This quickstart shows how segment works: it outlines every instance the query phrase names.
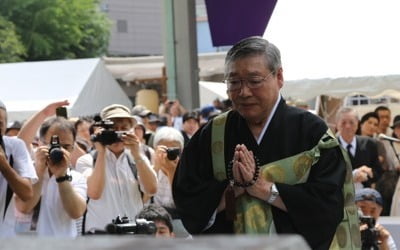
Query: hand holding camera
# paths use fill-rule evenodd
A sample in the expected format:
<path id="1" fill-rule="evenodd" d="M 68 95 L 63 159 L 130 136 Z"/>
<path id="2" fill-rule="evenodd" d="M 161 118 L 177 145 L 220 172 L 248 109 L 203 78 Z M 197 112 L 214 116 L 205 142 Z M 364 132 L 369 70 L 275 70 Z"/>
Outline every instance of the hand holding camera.
<path id="1" fill-rule="evenodd" d="M 179 147 L 169 147 L 162 145 L 158 145 L 156 149 L 155 158 L 155 166 L 156 172 L 158 169 L 162 169 L 164 173 L 168 176 L 171 175 L 172 177 L 176 169 L 181 151 Z"/>
<path id="2" fill-rule="evenodd" d="M 59 141 L 59 137 L 57 135 L 53 135 L 51 139 L 50 145 L 48 151 L 48 159 L 47 163 L 51 173 L 55 175 L 56 178 L 62 176 L 64 176 L 67 170 L 69 164 L 70 158 L 70 153 L 62 147 Z"/>
<path id="3" fill-rule="evenodd" d="M 131 153 L 135 158 L 140 156 L 140 141 L 138 137 L 131 131 L 126 131 L 128 132 L 124 132 L 121 136 L 121 140 L 123 141 L 124 145 L 130 149 Z"/>
<path id="4" fill-rule="evenodd" d="M 68 167 L 70 157 L 70 153 L 60 146 L 58 135 L 53 135 L 50 142 L 49 146 L 46 145 L 38 147 L 35 154 L 35 163 L 36 171 L 39 177 L 43 175 L 48 167 L 51 173 L 55 175 L 56 177 L 64 175 Z"/>
<path id="5" fill-rule="evenodd" d="M 380 224 L 376 224 L 376 220 L 373 217 L 369 216 L 360 216 L 360 227 L 361 235 L 362 249 L 387 249 L 387 241 L 390 235 L 389 231 L 381 225 Z"/>
<path id="6" fill-rule="evenodd" d="M 101 120 L 101 118 L 95 116 L 94 121 L 95 119 L 94 127 L 96 128 L 95 132 L 96 133 L 91 136 L 91 140 L 95 143 L 98 142 L 102 145 L 110 145 L 117 142 L 121 142 L 122 133 L 114 130 L 114 122 L 110 120 Z"/>

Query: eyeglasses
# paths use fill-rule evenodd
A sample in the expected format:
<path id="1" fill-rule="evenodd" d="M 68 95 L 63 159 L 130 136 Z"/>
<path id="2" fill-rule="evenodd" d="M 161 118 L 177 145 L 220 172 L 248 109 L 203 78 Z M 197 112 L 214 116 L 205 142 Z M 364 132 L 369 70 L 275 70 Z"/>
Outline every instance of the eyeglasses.
<path id="1" fill-rule="evenodd" d="M 74 148 L 74 145 L 68 144 L 60 144 L 60 146 L 64 148 L 66 150 L 70 152 L 72 152 Z"/>
<path id="2" fill-rule="evenodd" d="M 69 152 L 72 152 L 74 148 L 74 145 L 72 144 L 59 144 L 59 146 L 60 146 Z M 42 140 L 40 141 L 44 144 L 42 145 L 48 145 L 49 148 L 53 145 L 49 144 L 48 144 L 44 141 Z"/>
<path id="3" fill-rule="evenodd" d="M 274 70 L 264 77 L 262 76 L 252 76 L 245 78 L 228 78 L 223 81 L 227 84 L 227 87 L 228 91 L 236 91 L 242 88 L 244 82 L 249 89 L 256 89 L 262 87 L 265 80 L 269 77 L 274 74 Z"/>

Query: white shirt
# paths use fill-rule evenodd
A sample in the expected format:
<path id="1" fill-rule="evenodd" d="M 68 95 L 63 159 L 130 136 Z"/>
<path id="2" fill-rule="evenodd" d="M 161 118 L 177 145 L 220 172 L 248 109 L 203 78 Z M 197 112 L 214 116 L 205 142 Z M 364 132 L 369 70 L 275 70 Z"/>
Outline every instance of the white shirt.
<path id="1" fill-rule="evenodd" d="M 175 208 L 174 200 L 173 200 L 171 184 L 168 178 L 161 169 L 160 169 L 157 174 L 158 181 L 157 184 L 157 192 L 154 196 L 154 203 L 158 205 L 164 206 L 170 208 Z"/>
<path id="2" fill-rule="evenodd" d="M 356 143 L 356 139 L 355 135 L 350 143 L 347 143 L 341 136 L 339 136 L 339 140 L 342 146 L 345 150 L 347 150 L 347 146 L 350 144 L 351 146 L 350 150 L 351 156 L 355 156 L 356 148 L 357 144 Z"/>
<path id="3" fill-rule="evenodd" d="M 259 146 L 269 125 L 275 113 L 281 99 L 282 98 L 281 95 L 279 95 L 276 101 L 272 110 L 271 111 L 266 123 L 263 128 L 258 138 L 256 138 L 257 142 L 257 143 Z"/>
<path id="4" fill-rule="evenodd" d="M 57 183 L 54 174 L 50 179 L 47 170 L 43 178 L 42 193 L 40 204 L 40 209 L 37 227 L 37 234 L 43 236 L 77 237 L 77 233 L 76 220 L 71 218 L 64 209 L 61 199 Z M 82 174 L 74 170 L 70 170 L 69 173 L 72 177 L 71 185 L 75 191 L 79 195 L 85 200 L 87 199 L 87 187 L 86 178 L 84 178 Z"/>
<path id="5" fill-rule="evenodd" d="M 355 135 L 350 143 L 348 143 L 341 137 L 343 136 L 339 136 L 339 141 L 342 147 L 347 151 L 350 151 L 350 153 L 349 157 L 354 157 L 356 152 L 357 143 L 356 142 L 356 137 Z M 353 182 L 353 183 L 355 190 L 360 190 L 365 187 L 364 186 L 361 182 Z M 357 167 L 356 169 L 352 170 L 352 173 L 353 177 L 360 171 Z M 350 149 L 348 150 L 346 146 L 351 145 Z"/>
<path id="6" fill-rule="evenodd" d="M 3 136 L 3 139 L 6 153 L 8 160 L 12 154 L 13 158 L 13 168 L 21 177 L 26 178 L 30 180 L 32 184 L 36 183 L 38 179 L 34 166 L 25 144 L 20 138 L 14 137 Z M 15 223 L 14 203 L 12 198 L 4 219 L 3 221 L 3 216 L 5 205 L 6 199 L 7 185 L 7 181 L 0 172 L 0 175 L 0 236 L 8 236 L 15 235 L 14 229 Z"/>
<path id="7" fill-rule="evenodd" d="M 85 231 L 101 230 L 105 230 L 105 227 L 115 219 L 118 215 L 123 216 L 128 216 L 129 219 L 133 219 L 143 207 L 143 203 L 140 191 L 139 190 L 139 183 L 132 172 L 129 165 L 126 151 L 117 158 L 109 149 L 106 149 L 105 182 L 104 188 L 100 199 L 96 200 L 90 199 L 88 205 L 88 210 L 86 216 Z M 87 160 L 77 160 L 77 169 L 88 169 L 85 171 L 92 171 L 93 159 L 91 161 Z M 87 166 L 78 166 L 86 161 Z M 84 155 L 83 157 L 87 158 L 91 156 Z M 90 175 L 85 172 L 85 176 Z M 146 160 L 144 155 L 142 159 Z"/>
<path id="8" fill-rule="evenodd" d="M 389 250 L 397 250 L 397 247 L 393 238 L 391 234 L 390 234 L 387 241 L 388 246 Z"/>
<path id="9" fill-rule="evenodd" d="M 93 157 L 89 153 L 83 155 L 77 159 L 75 167 L 75 170 L 83 174 L 87 177 L 86 174 L 91 171 L 87 171 L 88 169 L 92 169 L 93 167 Z"/>

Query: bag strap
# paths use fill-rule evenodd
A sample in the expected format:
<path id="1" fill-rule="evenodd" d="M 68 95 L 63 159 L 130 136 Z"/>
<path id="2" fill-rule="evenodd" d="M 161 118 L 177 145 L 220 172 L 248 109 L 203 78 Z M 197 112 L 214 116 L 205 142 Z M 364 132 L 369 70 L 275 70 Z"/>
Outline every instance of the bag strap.
<path id="1" fill-rule="evenodd" d="M 6 196 L 5 205 L 3 213 L 3 218 L 4 220 L 9 204 L 11 201 L 13 194 L 13 190 L 12 190 L 10 185 L 8 183 L 7 185 Z M 6 152 L 6 148 L 4 142 L 3 137 L 0 132 L 0 145 L 3 150 L 5 155 L 7 156 Z M 14 162 L 12 154 L 11 154 L 9 158 L 9 164 L 13 169 Z"/>
<path id="2" fill-rule="evenodd" d="M 137 170 L 136 165 L 133 159 L 129 154 L 125 154 L 125 158 L 126 157 L 130 168 L 135 178 L 137 179 Z M 93 169 L 95 166 L 95 162 L 96 164 L 98 154 L 97 150 L 93 150 L 88 153 L 92 156 L 93 160 Z"/>
<path id="3" fill-rule="evenodd" d="M 87 212 L 88 210 L 86 205 L 86 207 L 85 211 L 82 217 L 82 221 L 81 234 L 84 235 L 86 234 L 86 225 L 85 227 L 86 221 Z M 90 199 L 91 198 L 87 197 L 86 204 L 87 206 L 88 204 Z"/>
<path id="4" fill-rule="evenodd" d="M 41 199 L 40 197 L 38 202 L 33 209 L 32 219 L 31 222 L 30 231 L 36 231 L 37 229 L 37 225 L 39 217 L 41 205 Z"/>
<path id="5" fill-rule="evenodd" d="M 4 220 L 6 213 L 7 209 L 11 201 L 13 194 L 13 190 L 12 190 L 10 185 L 8 183 L 7 185 L 6 198 L 4 210 L 3 217 Z M 14 162 L 13 157 L 14 156 L 10 155 L 9 163 L 11 167 L 12 168 L 13 168 L 13 164 Z"/>

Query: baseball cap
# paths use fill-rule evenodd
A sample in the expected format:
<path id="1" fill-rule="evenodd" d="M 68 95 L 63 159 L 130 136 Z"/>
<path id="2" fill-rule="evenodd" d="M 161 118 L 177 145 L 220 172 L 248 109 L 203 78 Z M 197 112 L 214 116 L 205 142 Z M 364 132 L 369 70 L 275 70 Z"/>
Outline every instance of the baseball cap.
<path id="1" fill-rule="evenodd" d="M 400 115 L 397 115 L 394 117 L 393 124 L 391 127 L 393 130 L 396 126 L 400 125 Z"/>
<path id="2" fill-rule="evenodd" d="M 131 111 L 132 115 L 136 115 L 141 117 L 145 117 L 151 114 L 152 112 L 144 106 L 142 105 L 137 105 L 133 107 Z"/>
<path id="3" fill-rule="evenodd" d="M 100 114 L 101 118 L 104 120 L 110 119 L 113 118 L 128 118 L 135 122 L 134 123 L 134 124 L 137 122 L 135 118 L 131 115 L 130 109 L 123 105 L 117 104 L 113 104 L 103 108 L 103 109 Z"/>
<path id="4" fill-rule="evenodd" d="M 21 129 L 22 125 L 21 122 L 17 121 L 13 121 L 13 122 L 8 123 L 7 130 L 14 129 Z"/>
<path id="5" fill-rule="evenodd" d="M 149 118 L 148 122 L 151 123 L 159 123 L 160 121 L 159 116 L 155 114 L 151 114 L 149 117 Z"/>
<path id="6" fill-rule="evenodd" d="M 372 201 L 376 203 L 381 206 L 383 206 L 383 199 L 380 193 L 374 189 L 370 188 L 364 188 L 357 190 L 355 196 L 355 201 Z"/>

